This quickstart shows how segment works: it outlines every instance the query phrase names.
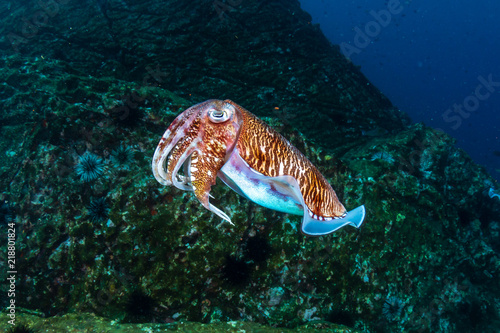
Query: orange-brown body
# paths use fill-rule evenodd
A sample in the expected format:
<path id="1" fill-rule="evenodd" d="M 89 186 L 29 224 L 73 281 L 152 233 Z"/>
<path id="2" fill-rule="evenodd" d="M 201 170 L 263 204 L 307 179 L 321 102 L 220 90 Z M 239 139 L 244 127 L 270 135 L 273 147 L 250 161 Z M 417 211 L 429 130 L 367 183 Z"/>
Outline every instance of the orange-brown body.
<path id="1" fill-rule="evenodd" d="M 350 212 L 347 212 L 329 183 L 313 164 L 281 135 L 250 112 L 230 100 L 210 100 L 191 107 L 178 116 L 167 129 L 159 143 L 153 158 L 152 166 L 155 177 L 162 185 L 173 185 L 184 190 L 191 190 L 205 207 L 231 223 L 230 217 L 209 203 L 209 191 L 219 177 L 230 187 L 238 193 L 263 206 L 292 214 L 303 215 L 302 232 L 312 235 L 323 235 L 334 231 L 348 224 L 360 227 L 366 213 L 363 205 Z"/>

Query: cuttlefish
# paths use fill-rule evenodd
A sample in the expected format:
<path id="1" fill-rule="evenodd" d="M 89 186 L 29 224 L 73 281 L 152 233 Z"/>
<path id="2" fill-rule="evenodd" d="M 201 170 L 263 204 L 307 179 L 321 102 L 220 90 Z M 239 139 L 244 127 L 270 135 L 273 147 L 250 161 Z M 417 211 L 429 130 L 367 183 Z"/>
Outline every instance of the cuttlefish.
<path id="1" fill-rule="evenodd" d="M 156 149 L 152 163 L 153 174 L 159 183 L 169 186 L 173 185 L 181 190 L 192 191 L 201 204 L 206 208 L 231 224 L 231 219 L 222 211 L 209 202 L 211 186 L 215 185 L 217 176 L 235 192 L 262 206 L 281 212 L 303 216 L 301 229 L 304 234 L 317 236 L 331 233 L 348 224 L 359 228 L 365 218 L 365 209 L 363 205 L 347 212 L 329 183 L 313 164 L 295 147 L 281 135 L 247 110 L 230 100 L 208 100 L 187 109 L 175 118 L 163 135 Z"/>

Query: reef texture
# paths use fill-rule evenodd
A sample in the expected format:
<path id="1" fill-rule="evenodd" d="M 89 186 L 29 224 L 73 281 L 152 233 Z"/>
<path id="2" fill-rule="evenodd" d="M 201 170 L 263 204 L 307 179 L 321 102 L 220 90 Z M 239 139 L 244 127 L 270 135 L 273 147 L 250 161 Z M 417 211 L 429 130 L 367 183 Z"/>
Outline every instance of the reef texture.
<path id="1" fill-rule="evenodd" d="M 302 325 L 294 329 L 274 328 L 251 322 L 245 321 L 238 321 L 220 322 L 209 324 L 182 321 L 169 323 L 143 323 L 139 324 L 123 323 L 106 318 L 100 317 L 87 313 L 73 313 L 60 316 L 42 319 L 38 315 L 23 314 L 19 318 L 21 324 L 17 325 L 30 329 L 34 332 L 57 333 L 92 333 L 97 332 L 130 333 L 145 332 L 156 333 L 178 331 L 188 333 L 198 333 L 202 332 L 219 333 L 242 333 L 247 332 L 270 333 L 313 333 L 319 331 L 326 333 L 353 333 L 360 332 L 355 330 L 328 322 L 315 322 Z M 10 318 L 5 314 L 0 314 L 0 329 L 7 329 L 11 327 L 7 322 Z M 29 331 L 19 331 L 19 332 L 28 333 Z"/>
<path id="2" fill-rule="evenodd" d="M 1 4 L 1 56 L 0 175 L 1 261 L 6 262 L 6 222 L 17 223 L 17 306 L 45 318 L 75 312 L 89 320 L 87 313 L 106 318 L 95 319 L 115 330 L 115 324 L 149 323 L 184 325 L 180 322 L 201 322 L 215 332 L 220 325 L 254 325 L 296 328 L 306 323 L 316 330 L 373 332 L 447 332 L 496 331 L 499 323 L 500 233 L 500 200 L 487 194 L 498 185 L 446 135 L 420 124 L 412 124 L 331 45 L 295 1 L 103 1 L 28 1 Z M 309 157 L 331 183 L 348 210 L 364 203 L 367 208 L 367 220 L 359 230 L 347 227 L 331 235 L 311 239 L 299 233 L 300 218 L 258 207 L 220 184 L 212 188 L 213 202 L 232 217 L 233 227 L 203 208 L 191 193 L 163 187 L 154 180 L 149 163 L 162 133 L 180 111 L 208 98 L 229 98 L 260 116 Z M 67 326 L 81 317 L 65 317 Z"/>

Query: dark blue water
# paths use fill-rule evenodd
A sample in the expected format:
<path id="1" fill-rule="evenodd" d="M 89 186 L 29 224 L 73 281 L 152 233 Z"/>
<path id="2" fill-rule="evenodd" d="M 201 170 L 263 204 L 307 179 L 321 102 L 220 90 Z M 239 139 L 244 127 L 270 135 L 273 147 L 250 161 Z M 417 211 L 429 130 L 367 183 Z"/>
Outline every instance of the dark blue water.
<path id="1" fill-rule="evenodd" d="M 432 0 L 410 1 L 355 0 L 347 1 L 317 0 L 301 0 L 302 8 L 312 15 L 314 23 L 319 23 L 322 30 L 332 43 L 341 45 L 343 53 L 351 59 L 354 64 L 360 65 L 363 73 L 399 108 L 409 114 L 414 122 L 423 122 L 432 127 L 442 129 L 457 139 L 457 146 L 463 148 L 478 163 L 486 167 L 496 179 L 500 178 L 500 1 L 490 0 L 477 2 L 461 0 L 450 0 L 436 1 Z"/>

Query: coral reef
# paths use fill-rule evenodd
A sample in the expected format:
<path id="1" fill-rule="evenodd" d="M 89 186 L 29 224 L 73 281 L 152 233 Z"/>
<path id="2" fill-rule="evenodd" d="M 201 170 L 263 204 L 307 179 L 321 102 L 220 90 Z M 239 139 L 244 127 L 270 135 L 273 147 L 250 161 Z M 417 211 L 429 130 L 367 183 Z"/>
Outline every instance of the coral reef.
<path id="1" fill-rule="evenodd" d="M 320 331 L 326 333 L 360 333 L 361 331 L 355 330 L 335 324 L 326 322 L 312 322 L 301 326 L 293 330 L 289 329 L 268 327 L 257 323 L 236 321 L 225 322 L 218 322 L 208 325 L 209 324 L 178 321 L 179 322 L 161 323 L 118 323 L 113 320 L 100 317 L 86 313 L 72 313 L 57 317 L 43 318 L 30 314 L 20 314 L 20 319 L 30 323 L 27 329 L 32 329 L 33 333 L 40 331 L 47 333 L 61 333 L 70 331 L 74 333 L 86 333 L 90 331 L 101 332 L 115 332 L 126 333 L 149 332 L 165 332 L 178 331 L 190 333 L 204 332 L 223 333 L 251 332 L 274 333 L 286 333 L 290 332 L 307 333 L 312 333 Z M 10 329 L 6 325 L 7 319 L 6 315 L 0 313 L 0 329 Z"/>
<path id="2" fill-rule="evenodd" d="M 216 330 L 309 331 L 323 329 L 327 332 L 449 332 L 494 331 L 499 327 L 500 229 L 500 201 L 487 194 L 499 185 L 443 133 L 408 121 L 321 33 L 295 1 L 248 0 L 219 16 L 211 1 L 140 1 L 101 1 L 91 7 L 77 2 L 58 1 L 58 11 L 33 35 L 23 36 L 22 24 L 40 10 L 35 1 L 12 2 L 9 10 L 3 7 L 0 57 L 2 88 L 0 183 L 2 187 L 0 218 L 16 222 L 17 303 L 19 319 L 28 319 L 30 327 L 57 330 L 72 323 L 133 332 L 143 329 Z M 259 207 L 222 186 L 213 186 L 211 193 L 217 206 L 229 213 L 235 225 L 228 225 L 201 206 L 192 194 L 157 184 L 151 173 L 151 158 L 162 133 L 180 111 L 207 98 L 230 98 L 258 115 L 286 137 L 322 171 L 348 209 L 365 203 L 368 217 L 360 230 L 346 228 L 328 236 L 313 238 L 300 234 L 300 218 Z M 6 232 L 1 233 L 0 253 L 6 253 Z M 133 303 L 144 303 L 144 311 L 134 312 Z M 90 165 L 84 168 L 81 162 L 90 155 Z"/>
<path id="3" fill-rule="evenodd" d="M 126 301 L 125 308 L 126 316 L 125 320 L 131 322 L 149 322 L 155 319 L 155 314 L 154 309 L 157 305 L 155 300 L 151 297 L 141 290 L 133 290 L 129 296 L 128 300 Z"/>
<path id="4" fill-rule="evenodd" d="M 13 327 L 12 327 L 5 332 L 10 333 L 36 333 L 36 331 L 32 329 L 27 325 L 23 324 L 19 324 Z"/>
<path id="5" fill-rule="evenodd" d="M 228 256 L 222 268 L 221 278 L 231 286 L 242 286 L 248 283 L 250 279 L 251 269 L 250 265 L 244 261 L 233 257 L 232 256 Z"/>
<path id="6" fill-rule="evenodd" d="M 12 209 L 7 201 L 2 201 L 0 204 L 0 226 L 6 226 L 13 221 L 14 217 L 14 213 L 13 213 Z"/>

